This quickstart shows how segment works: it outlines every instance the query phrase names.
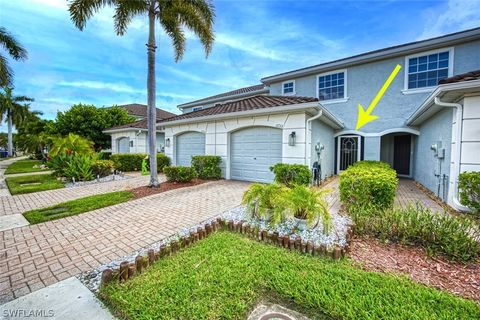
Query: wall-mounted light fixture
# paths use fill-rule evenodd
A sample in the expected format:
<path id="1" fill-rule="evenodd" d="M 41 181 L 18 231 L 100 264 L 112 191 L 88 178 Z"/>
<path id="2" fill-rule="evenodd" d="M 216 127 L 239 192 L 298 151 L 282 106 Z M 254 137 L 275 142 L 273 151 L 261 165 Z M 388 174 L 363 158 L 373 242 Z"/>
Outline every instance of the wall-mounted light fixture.
<path id="1" fill-rule="evenodd" d="M 296 142 L 296 135 L 295 131 L 293 131 L 289 134 L 288 145 L 291 146 L 295 146 Z"/>
<path id="2" fill-rule="evenodd" d="M 165 147 L 168 147 L 166 148 L 170 147 L 170 138 L 167 138 L 165 141 Z"/>

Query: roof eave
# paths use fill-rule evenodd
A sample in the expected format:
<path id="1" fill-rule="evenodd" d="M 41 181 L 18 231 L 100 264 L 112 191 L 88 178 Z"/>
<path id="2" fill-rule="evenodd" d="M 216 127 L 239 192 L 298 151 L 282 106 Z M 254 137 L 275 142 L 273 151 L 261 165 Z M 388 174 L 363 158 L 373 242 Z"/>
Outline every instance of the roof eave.
<path id="1" fill-rule="evenodd" d="M 362 54 L 358 56 L 349 57 L 331 62 L 324 63 L 296 70 L 267 77 L 261 79 L 261 82 L 267 85 L 276 82 L 290 79 L 294 77 L 305 76 L 313 74 L 346 67 L 384 59 L 424 51 L 426 48 L 433 49 L 450 46 L 456 44 L 480 39 L 480 28 L 476 28 L 471 30 L 441 37 L 403 45 L 403 46 L 383 50 L 376 52 Z"/>
<path id="2" fill-rule="evenodd" d="M 225 113 L 192 118 L 182 119 L 174 121 L 164 122 L 158 122 L 156 126 L 161 126 L 168 127 L 180 124 L 201 122 L 217 120 L 225 119 L 235 117 L 239 117 L 255 115 L 285 113 L 283 112 L 306 110 L 311 108 L 318 109 L 320 108 L 319 104 L 316 100 L 312 102 L 308 102 L 297 104 L 288 105 L 282 106 L 276 106 L 252 110 Z"/>
<path id="3" fill-rule="evenodd" d="M 475 88 L 480 88 L 480 80 L 470 80 L 472 81 L 467 81 L 452 83 L 443 84 L 438 86 L 425 100 L 410 117 L 406 120 L 406 125 L 411 126 L 416 126 L 422 123 L 430 117 L 423 116 L 431 107 L 435 105 L 435 98 L 447 92 L 458 90 L 470 89 Z"/>
<path id="4" fill-rule="evenodd" d="M 263 93 L 268 93 L 270 89 L 266 87 L 262 89 L 239 94 L 221 97 L 211 99 L 203 100 L 198 100 L 178 105 L 177 108 L 181 110 L 185 108 L 198 106 L 199 105 L 218 102 L 220 101 L 241 99 L 247 96 L 260 94 Z"/>

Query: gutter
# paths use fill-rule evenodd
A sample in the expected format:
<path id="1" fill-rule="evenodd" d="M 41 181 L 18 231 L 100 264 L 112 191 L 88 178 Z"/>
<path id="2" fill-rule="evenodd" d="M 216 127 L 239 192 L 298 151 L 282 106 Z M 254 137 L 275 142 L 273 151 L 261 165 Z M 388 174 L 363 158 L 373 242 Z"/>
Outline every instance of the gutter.
<path id="1" fill-rule="evenodd" d="M 307 119 L 306 123 L 305 138 L 305 166 L 306 164 L 309 168 L 309 164 L 307 159 L 309 159 L 309 157 L 307 157 L 308 147 L 309 143 L 308 145 L 307 141 L 310 140 L 310 146 L 312 143 L 311 139 L 312 135 L 310 133 L 310 139 L 308 139 L 308 135 L 310 131 L 311 123 L 312 121 L 320 118 L 323 114 L 323 110 L 320 106 L 319 112 L 314 116 L 308 119 Z"/>
<path id="2" fill-rule="evenodd" d="M 461 143 L 463 120 L 462 122 L 463 109 L 463 105 L 459 103 L 449 103 L 441 101 L 437 95 L 434 99 L 435 104 L 442 107 L 454 108 L 456 113 L 456 119 L 457 129 L 455 145 L 455 159 L 453 171 L 454 175 L 453 180 L 453 195 L 452 199 L 453 205 L 456 209 L 460 211 L 467 212 L 471 211 L 469 208 L 461 204 L 458 195 L 458 180 L 460 173 L 461 166 L 460 165 L 461 151 L 462 141 Z"/>

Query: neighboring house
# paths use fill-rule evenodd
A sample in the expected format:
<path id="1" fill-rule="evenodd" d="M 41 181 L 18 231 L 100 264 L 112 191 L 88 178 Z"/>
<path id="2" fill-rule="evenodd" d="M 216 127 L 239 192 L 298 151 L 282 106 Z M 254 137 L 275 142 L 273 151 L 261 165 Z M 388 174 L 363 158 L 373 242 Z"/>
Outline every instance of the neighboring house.
<path id="1" fill-rule="evenodd" d="M 244 97 L 227 93 L 216 96 L 214 103 L 211 97 L 179 106 L 186 113 L 160 121 L 158 125 L 165 128 L 165 151 L 175 165 L 189 165 L 192 154 L 221 155 L 224 178 L 267 182 L 274 178 L 268 167 L 278 162 L 306 164 L 311 167 L 315 161 L 320 164 L 322 178 L 339 173 L 358 160 L 381 160 L 390 164 L 401 177 L 414 178 L 457 209 L 461 209 L 455 199 L 458 173 L 465 170 L 480 170 L 480 115 L 480 83 L 474 75 L 462 75 L 473 70 L 480 70 L 480 27 L 435 38 L 404 44 L 267 77 L 260 80 L 270 91 Z M 380 118 L 367 124 L 359 130 L 355 130 L 359 103 L 367 108 L 397 63 L 403 67 L 372 113 Z M 463 107 L 448 105 L 444 102 L 460 103 Z M 190 111 L 195 106 L 203 106 L 202 110 Z M 456 137 L 463 137 L 459 144 Z M 438 85 L 441 80 L 448 83 Z"/>
<path id="2" fill-rule="evenodd" d="M 139 104 L 120 105 L 119 107 L 125 108 L 129 115 L 135 117 L 136 121 L 128 124 L 117 126 L 104 130 L 103 132 L 111 136 L 112 154 L 121 153 L 148 153 L 147 132 L 147 105 Z M 165 136 L 163 128 L 157 128 L 156 138 L 157 140 L 157 152 L 164 152 L 164 142 Z M 157 118 L 157 123 L 162 120 L 176 115 L 161 109 L 157 108 L 156 116 Z"/>

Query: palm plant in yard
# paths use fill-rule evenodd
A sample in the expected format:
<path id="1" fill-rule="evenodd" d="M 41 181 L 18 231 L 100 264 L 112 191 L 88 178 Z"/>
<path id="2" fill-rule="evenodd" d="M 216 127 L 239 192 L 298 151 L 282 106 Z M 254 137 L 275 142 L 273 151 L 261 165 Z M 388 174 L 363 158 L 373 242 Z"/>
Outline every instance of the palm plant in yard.
<path id="1" fill-rule="evenodd" d="M 18 60 L 25 60 L 27 57 L 27 52 L 25 48 L 16 40 L 14 36 L 9 33 L 4 27 L 0 27 L 0 47 L 3 47 L 13 59 Z M 0 86 L 7 86 L 12 84 L 13 72 L 8 64 L 7 58 L 0 52 Z"/>
<path id="2" fill-rule="evenodd" d="M 2 122 L 5 116 L 7 122 L 8 132 L 8 156 L 12 156 L 13 152 L 13 125 L 19 126 L 30 117 L 32 112 L 29 108 L 29 104 L 23 103 L 21 102 L 26 102 L 33 101 L 33 99 L 25 96 L 14 96 L 12 92 L 13 89 L 5 86 L 1 92 L 0 90 L 0 122 Z"/>
<path id="3" fill-rule="evenodd" d="M 252 216 L 265 219 L 269 219 L 274 213 L 275 207 L 278 197 L 281 197 L 285 190 L 287 188 L 280 184 L 275 183 L 267 184 L 253 183 L 247 190 L 243 195 L 242 203 L 246 205 L 248 210 Z"/>
<path id="4" fill-rule="evenodd" d="M 150 171 L 151 176 L 150 181 L 150 186 L 158 186 L 156 148 L 156 107 L 155 98 L 156 94 L 155 79 L 155 53 L 156 49 L 155 34 L 157 21 L 166 33 L 172 40 L 175 54 L 175 60 L 179 61 L 184 54 L 186 38 L 183 27 L 190 29 L 199 37 L 207 56 L 211 50 L 214 39 L 213 28 L 214 8 L 209 0 L 172 0 L 168 1 L 160 0 L 72 0 L 69 5 L 70 17 L 78 29 L 83 30 L 88 19 L 103 7 L 110 6 L 115 8 L 114 24 L 117 35 L 124 35 L 131 20 L 137 16 L 147 16 L 149 23 L 147 50 L 148 72 L 147 78 L 148 130 L 148 136 Z"/>

